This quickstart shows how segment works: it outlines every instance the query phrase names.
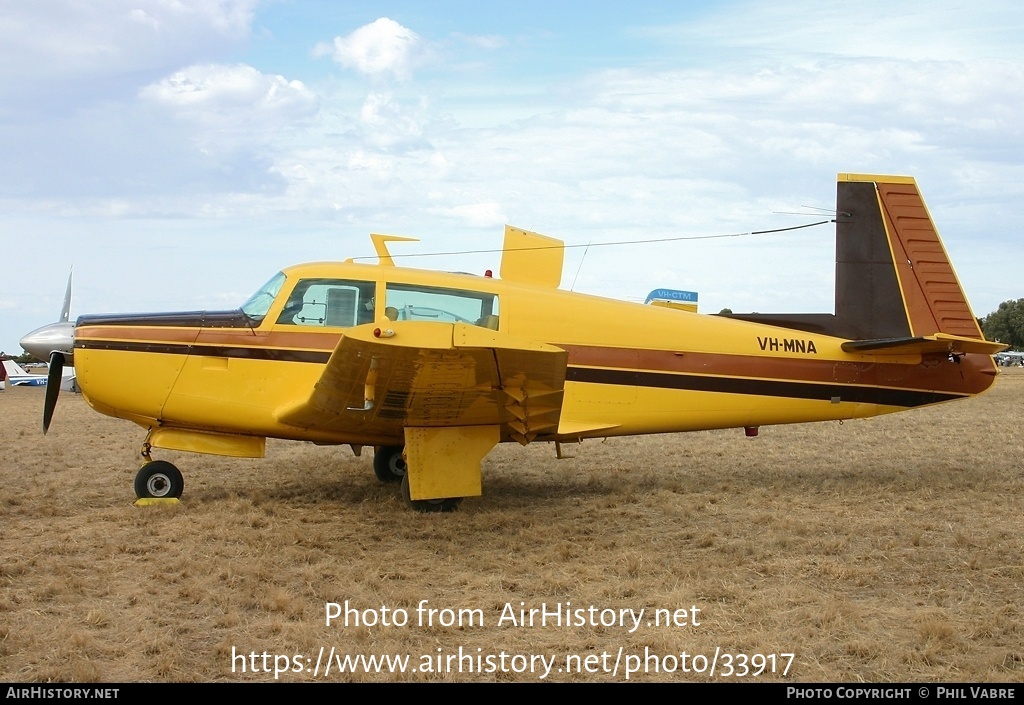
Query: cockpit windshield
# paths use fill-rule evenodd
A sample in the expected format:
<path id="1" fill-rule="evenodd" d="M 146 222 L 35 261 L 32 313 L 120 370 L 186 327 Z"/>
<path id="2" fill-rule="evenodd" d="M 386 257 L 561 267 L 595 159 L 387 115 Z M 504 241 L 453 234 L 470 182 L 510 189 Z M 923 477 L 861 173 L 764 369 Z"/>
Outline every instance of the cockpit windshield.
<path id="1" fill-rule="evenodd" d="M 251 296 L 241 307 L 242 312 L 254 322 L 261 322 L 266 315 L 285 282 L 286 278 L 284 272 L 279 272 Z"/>

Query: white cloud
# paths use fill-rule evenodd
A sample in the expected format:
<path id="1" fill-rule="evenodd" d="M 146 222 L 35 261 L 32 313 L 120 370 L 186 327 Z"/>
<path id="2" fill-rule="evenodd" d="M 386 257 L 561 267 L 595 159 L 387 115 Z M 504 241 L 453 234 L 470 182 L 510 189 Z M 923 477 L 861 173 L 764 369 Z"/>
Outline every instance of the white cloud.
<path id="1" fill-rule="evenodd" d="M 360 110 L 361 136 L 368 146 L 388 151 L 404 151 L 426 147 L 423 137 L 427 107 L 422 101 L 414 106 L 403 105 L 390 92 L 371 92 L 366 98 Z"/>
<path id="2" fill-rule="evenodd" d="M 449 217 L 458 220 L 471 227 L 486 228 L 499 228 L 508 221 L 500 203 L 493 202 L 458 205 L 448 208 L 433 209 L 429 211 L 444 217 Z"/>
<path id="3" fill-rule="evenodd" d="M 142 90 L 140 96 L 145 103 L 162 110 L 176 121 L 188 142 L 187 150 L 195 155 L 206 168 L 220 173 L 234 182 L 235 192 L 283 192 L 286 181 L 275 166 L 290 139 L 308 128 L 318 111 L 318 97 L 300 81 L 290 81 L 279 75 L 264 74 L 245 64 L 190 66 Z M 229 212 L 239 204 L 204 204 L 203 208 Z"/>
<path id="4" fill-rule="evenodd" d="M 415 65 L 424 59 L 426 50 L 425 42 L 417 33 L 388 18 L 380 18 L 357 29 L 345 37 L 336 37 L 331 44 L 318 44 L 314 52 L 319 55 L 329 55 L 343 67 L 354 69 L 371 77 L 405 79 L 410 78 Z"/>
<path id="5" fill-rule="evenodd" d="M 451 36 L 456 39 L 481 49 L 490 50 L 498 49 L 509 45 L 508 39 L 499 35 L 469 35 L 458 32 L 454 32 Z"/>
<path id="6" fill-rule="evenodd" d="M 1015 240 L 1024 178 L 1024 65 L 1020 59 L 994 59 L 1003 49 L 952 52 L 948 57 L 922 59 L 924 49 L 960 39 L 946 30 L 908 36 L 905 51 L 884 38 L 862 45 L 873 58 L 858 56 L 831 16 L 811 8 L 804 24 L 785 9 L 779 19 L 793 28 L 767 25 L 773 13 L 755 9 L 740 19 L 757 28 L 731 35 L 732 25 L 707 21 L 673 35 L 682 45 L 707 39 L 718 49 L 694 61 L 660 47 L 650 62 L 618 54 L 595 58 L 587 75 L 539 53 L 550 74 L 503 66 L 497 81 L 486 63 L 433 62 L 431 76 L 421 70 L 436 44 L 391 20 L 381 19 L 319 48 L 354 75 L 321 84 L 291 80 L 309 67 L 293 64 L 287 77 L 261 72 L 258 51 L 248 64 L 224 65 L 216 52 L 249 31 L 244 2 L 232 3 L 243 14 L 195 21 L 199 39 L 184 36 L 186 24 L 170 3 L 127 4 L 119 25 L 79 37 L 65 22 L 48 39 L 73 35 L 69 56 L 46 60 L 71 76 L 78 53 L 108 44 L 116 55 L 95 63 L 96 71 L 117 72 L 127 25 L 147 41 L 182 36 L 181 53 L 137 47 L 118 79 L 121 96 L 50 114 L 43 121 L 1 124 L 0 204 L 6 212 L 62 216 L 47 234 L 71 252 L 80 247 L 83 213 L 110 242 L 108 254 L 140 232 L 156 232 L 188 251 L 264 234 L 245 269 L 270 271 L 285 261 L 365 254 L 369 230 L 421 236 L 425 252 L 500 246 L 503 222 L 579 243 L 725 233 L 790 225 L 806 219 L 773 213 L 834 205 L 836 171 L 909 173 L 917 177 L 950 250 L 974 237 L 1005 249 L 999 256 L 953 255 L 962 279 L 983 313 L 1008 296 L 1021 251 Z M 831 305 L 832 233 L 825 227 L 778 236 L 616 248 L 569 251 L 566 285 L 583 260 L 577 290 L 640 298 L 654 285 L 699 289 L 706 308 L 827 310 Z M 502 42 L 449 33 L 445 52 L 457 41 L 472 60 Z M 76 77 L 72 84 L 92 99 L 102 73 Z M 495 265 L 492 257 L 479 267 L 457 261 L 443 267 L 474 271 Z M 877 24 L 858 6 L 862 38 Z M 162 225 L 127 218 L 188 218 Z M 0 102 L 0 112 L 23 109 L 21 100 Z M 0 17 L 0 37 L 11 37 L 10 18 Z M 31 67 L 21 81 L 50 80 Z M 911 29 L 910 18 L 897 16 L 899 31 Z M 239 291 L 260 282 L 223 284 Z"/>
<path id="7" fill-rule="evenodd" d="M 207 64 L 187 67 L 158 82 L 145 87 L 141 92 L 142 98 L 168 107 L 177 114 L 204 123 L 217 123 L 220 128 L 245 126 L 276 127 L 307 118 L 316 112 L 317 96 L 300 81 L 286 79 L 282 76 L 265 74 L 246 64 L 228 65 Z"/>
<path id="8" fill-rule="evenodd" d="M 1019 57 L 1020 33 L 1024 28 L 1019 3 L 1014 0 L 992 0 L 967 6 L 959 0 L 934 0 L 925 6 L 909 3 L 894 3 L 889 0 L 863 0 L 857 3 L 824 3 L 817 0 L 789 0 L 784 3 L 767 3 L 746 0 L 716 5 L 706 16 L 678 24 L 650 27 L 637 32 L 685 48 L 691 53 L 730 62 L 736 60 L 738 53 L 759 53 L 774 56 L 811 56 L 884 57 L 910 61 Z"/>
<path id="9" fill-rule="evenodd" d="M 940 148 L 940 157 L 958 160 L 965 151 L 1000 149 L 1019 153 L 1024 147 L 1024 130 L 1014 116 L 1024 113 L 1024 66 L 1005 61 L 931 62 L 829 60 L 805 66 L 780 66 L 773 69 L 750 70 L 747 66 L 653 73 L 616 71 L 595 74 L 586 81 L 586 90 L 593 96 L 594 110 L 614 115 L 622 122 L 617 139 L 646 122 L 659 126 L 651 135 L 685 137 L 688 130 L 694 139 L 681 140 L 687 155 L 699 155 L 698 145 L 718 144 L 718 153 L 705 156 L 770 154 L 812 163 L 881 161 L 895 154 L 919 153 L 923 149 Z"/>
<path id="10" fill-rule="evenodd" d="M 350 154 L 346 162 L 348 168 L 356 172 L 367 172 L 379 179 L 385 179 L 394 172 L 396 160 L 390 156 L 372 153 L 361 150 L 357 150 Z"/>
<path id="11" fill-rule="evenodd" d="M 46 2 L 5 2 L 0 17 L 0 93 L 37 95 L 55 89 L 81 91 L 94 97 L 105 89 L 117 90 L 116 84 L 107 85 L 99 79 L 162 71 L 220 53 L 248 36 L 256 0 L 95 0 L 87 3 L 74 0 L 50 0 Z M 89 85 L 69 89 L 67 84 L 89 80 Z"/>

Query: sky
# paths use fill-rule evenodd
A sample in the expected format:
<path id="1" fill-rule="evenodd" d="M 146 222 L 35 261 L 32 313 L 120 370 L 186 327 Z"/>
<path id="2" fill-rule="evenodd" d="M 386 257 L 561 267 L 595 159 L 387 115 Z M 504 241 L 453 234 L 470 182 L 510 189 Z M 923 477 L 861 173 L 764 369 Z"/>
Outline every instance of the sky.
<path id="1" fill-rule="evenodd" d="M 748 233 L 828 220 L 839 171 L 915 176 L 976 314 L 983 317 L 1005 300 L 1024 297 L 1024 241 L 1016 232 L 1024 216 L 1024 9 L 1017 1 L 827 2 L 820 0 L 681 2 L 419 2 L 296 0 L 0 0 L 0 350 L 17 354 L 21 335 L 58 318 L 69 271 L 74 270 L 73 314 L 235 308 L 278 270 L 290 264 L 372 255 L 371 231 L 417 237 L 421 242 L 391 246 L 396 255 L 500 248 L 505 223 L 543 233 L 580 247 L 567 250 L 562 288 L 639 302 L 655 287 L 698 291 L 701 311 L 833 311 L 834 225 L 769 234 L 601 247 L 599 243 Z M 399 258 L 399 265 L 459 271 L 499 270 L 500 253 Z"/>

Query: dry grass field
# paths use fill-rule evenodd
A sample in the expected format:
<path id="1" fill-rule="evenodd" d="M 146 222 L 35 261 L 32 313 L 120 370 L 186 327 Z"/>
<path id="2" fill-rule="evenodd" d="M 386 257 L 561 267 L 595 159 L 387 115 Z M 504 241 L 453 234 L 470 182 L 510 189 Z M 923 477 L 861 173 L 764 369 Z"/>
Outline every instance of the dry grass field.
<path id="1" fill-rule="evenodd" d="M 758 678 L 798 681 L 1023 681 L 1024 677 L 1024 369 L 1002 373 L 991 393 L 977 399 L 863 421 L 764 428 L 757 439 L 745 439 L 741 430 L 589 442 L 566 449 L 576 457 L 556 461 L 553 445 L 501 446 L 484 463 L 485 494 L 447 515 L 419 515 L 403 506 L 397 488 L 376 482 L 367 455 L 356 459 L 348 449 L 270 441 L 264 461 L 157 452 L 185 472 L 185 494 L 179 506 L 135 507 L 132 487 L 143 430 L 92 412 L 79 395 L 63 394 L 49 436 L 40 434 L 43 389 L 8 389 L 0 397 L 0 681 L 231 681 L 275 679 L 234 655 L 256 653 L 256 667 L 288 667 L 279 680 L 538 681 L 545 671 L 524 669 L 530 656 L 556 659 L 545 680 L 622 681 L 626 664 L 640 669 L 630 680 L 736 680 L 743 667 L 765 671 Z M 646 609 L 641 625 L 499 625 L 504 606 L 538 608 L 568 602 L 585 610 Z M 339 673 L 337 659 L 325 677 L 322 664 L 333 647 L 335 655 L 410 655 L 406 673 Z M 410 618 L 405 626 L 325 624 L 325 603 L 347 601 L 366 617 Z M 654 626 L 654 611 L 694 608 L 700 625 Z M 437 612 L 434 625 L 418 624 L 417 607 L 423 601 Z M 462 626 L 435 623 L 464 609 Z M 774 662 L 752 655 L 787 654 Z"/>

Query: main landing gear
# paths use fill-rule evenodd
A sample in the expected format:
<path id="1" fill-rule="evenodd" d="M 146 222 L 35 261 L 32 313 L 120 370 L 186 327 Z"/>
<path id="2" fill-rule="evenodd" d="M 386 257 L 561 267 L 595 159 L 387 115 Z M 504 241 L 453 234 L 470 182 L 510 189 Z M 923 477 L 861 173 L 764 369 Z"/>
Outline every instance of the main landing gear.
<path id="1" fill-rule="evenodd" d="M 450 512 L 455 510 L 461 502 L 461 497 L 422 500 L 415 500 L 411 499 L 407 469 L 403 446 L 377 446 L 375 450 L 373 464 L 375 476 L 383 483 L 401 483 L 401 489 L 402 497 L 409 506 L 417 511 L 427 513 Z"/>
<path id="2" fill-rule="evenodd" d="M 383 483 L 401 483 L 407 472 L 407 465 L 403 455 L 405 447 L 399 446 L 377 446 L 374 453 L 373 466 L 376 477 Z"/>
<path id="3" fill-rule="evenodd" d="M 408 474 L 403 477 L 401 486 L 402 496 L 408 505 L 417 511 L 424 513 L 445 513 L 455 511 L 462 501 L 461 497 L 418 500 L 411 499 Z"/>
<path id="4" fill-rule="evenodd" d="M 141 499 L 149 498 L 166 499 L 173 498 L 177 499 L 182 495 L 184 486 L 183 477 L 179 469 L 171 463 L 166 461 L 154 461 L 150 460 L 141 467 L 136 476 L 134 486 L 137 497 Z"/>

